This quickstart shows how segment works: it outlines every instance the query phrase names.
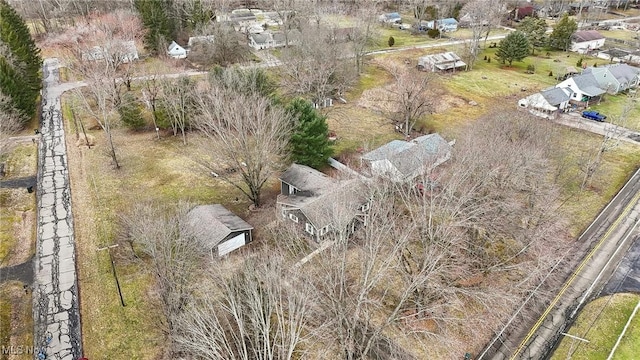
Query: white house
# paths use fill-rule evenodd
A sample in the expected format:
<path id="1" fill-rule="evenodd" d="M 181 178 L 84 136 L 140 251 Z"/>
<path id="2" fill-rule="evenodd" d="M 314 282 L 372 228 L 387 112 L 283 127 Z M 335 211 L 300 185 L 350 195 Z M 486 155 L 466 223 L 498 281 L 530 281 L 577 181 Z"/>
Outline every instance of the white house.
<path id="1" fill-rule="evenodd" d="M 577 52 L 583 54 L 589 53 L 594 50 L 600 49 L 605 43 L 605 37 L 596 30 L 584 30 L 582 31 L 578 31 L 573 34 L 571 38 L 571 46 L 570 50 L 573 52 Z"/>
<path id="2" fill-rule="evenodd" d="M 178 44 L 174 41 L 172 41 L 172 42 L 169 46 L 167 51 L 167 55 L 175 59 L 183 59 L 187 57 L 187 53 L 186 49 Z"/>
<path id="3" fill-rule="evenodd" d="M 421 24 L 421 28 L 429 29 L 433 29 L 435 28 L 441 32 L 452 32 L 458 30 L 458 21 L 453 18 L 447 18 L 443 19 L 439 19 L 434 21 L 433 20 L 429 21 L 423 21 Z"/>
<path id="4" fill-rule="evenodd" d="M 572 90 L 571 98 L 570 101 L 580 103 L 580 105 L 588 105 L 590 102 L 599 100 L 601 96 L 606 92 L 601 89 L 595 77 L 591 74 L 582 74 L 576 76 L 570 77 L 556 85 L 557 88 L 568 88 Z"/>
<path id="5" fill-rule="evenodd" d="M 532 114 L 546 118 L 554 118 L 557 112 L 563 111 L 567 109 L 573 92 L 570 88 L 561 88 L 553 87 L 531 95 L 519 100 L 518 105 L 522 108 L 527 108 Z"/>

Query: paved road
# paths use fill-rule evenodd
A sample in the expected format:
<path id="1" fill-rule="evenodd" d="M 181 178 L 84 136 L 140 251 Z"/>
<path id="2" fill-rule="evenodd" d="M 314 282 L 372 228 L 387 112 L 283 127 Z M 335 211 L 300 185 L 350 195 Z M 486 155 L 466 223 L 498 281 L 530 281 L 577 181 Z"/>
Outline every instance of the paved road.
<path id="1" fill-rule="evenodd" d="M 548 356 L 564 331 L 575 318 L 581 308 L 593 298 L 607 281 L 617 264 L 627 251 L 636 236 L 640 219 L 640 171 L 639 169 L 579 238 L 576 246 L 582 245 L 576 252 L 587 254 L 571 274 L 557 295 L 546 309 L 541 309 L 542 314 L 538 320 L 531 328 L 515 327 L 511 336 L 500 336 L 481 354 L 480 359 L 540 359 Z"/>
<path id="2" fill-rule="evenodd" d="M 605 135 L 616 136 L 619 140 L 640 145 L 640 132 L 631 130 L 606 122 L 598 122 L 582 118 L 580 114 L 576 112 L 577 113 L 566 113 L 556 117 L 553 121 L 554 121 L 563 125 L 572 127 L 601 135 Z"/>
<path id="3" fill-rule="evenodd" d="M 625 292 L 640 293 L 640 235 L 635 236 L 633 243 L 600 294 L 601 295 L 607 295 L 617 293 Z"/>
<path id="4" fill-rule="evenodd" d="M 41 127 L 42 134 L 38 152 L 37 234 L 36 251 L 34 262 L 35 279 L 33 292 L 34 336 L 34 345 L 38 348 L 43 347 L 47 359 L 75 360 L 81 357 L 82 349 L 79 306 L 71 200 L 64 131 L 61 111 L 60 96 L 65 87 L 58 87 L 58 59 L 46 59 L 43 68 L 43 109 Z"/>

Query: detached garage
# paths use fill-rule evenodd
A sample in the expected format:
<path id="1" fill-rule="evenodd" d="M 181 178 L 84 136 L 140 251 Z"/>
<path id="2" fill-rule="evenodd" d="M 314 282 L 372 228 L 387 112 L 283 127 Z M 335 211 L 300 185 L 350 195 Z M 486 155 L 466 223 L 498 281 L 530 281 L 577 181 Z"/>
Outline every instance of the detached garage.
<path id="1" fill-rule="evenodd" d="M 204 205 L 194 207 L 188 214 L 189 222 L 202 242 L 208 246 L 211 250 L 211 256 L 223 256 L 251 242 L 253 227 L 239 217 L 228 210 L 220 204 Z"/>

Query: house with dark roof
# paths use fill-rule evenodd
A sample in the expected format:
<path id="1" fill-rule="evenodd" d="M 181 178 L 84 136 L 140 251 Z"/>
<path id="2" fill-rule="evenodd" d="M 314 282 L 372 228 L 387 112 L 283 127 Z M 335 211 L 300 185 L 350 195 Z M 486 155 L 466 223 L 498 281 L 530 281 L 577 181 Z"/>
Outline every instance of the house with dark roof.
<path id="1" fill-rule="evenodd" d="M 458 69 L 464 69 L 467 65 L 456 53 L 452 52 L 445 52 L 429 55 L 423 56 L 418 59 L 418 69 L 425 71 L 454 71 Z"/>
<path id="2" fill-rule="evenodd" d="M 361 179 L 338 180 L 330 177 L 312 168 L 297 164 L 292 164 L 280 177 L 281 191 L 277 199 L 277 209 L 281 218 L 297 224 L 310 237 L 318 243 L 327 238 L 345 240 L 360 226 L 366 226 L 368 212 L 372 203 Z"/>
<path id="3" fill-rule="evenodd" d="M 408 182 L 425 173 L 433 169 L 446 161 L 451 157 L 452 146 L 438 134 L 435 133 L 422 136 L 409 141 L 398 140 L 394 140 L 372 151 L 365 154 L 361 157 L 362 164 L 373 176 L 377 176 L 389 179 L 395 182 Z"/>
<path id="4" fill-rule="evenodd" d="M 288 40 L 288 45 L 295 45 L 300 43 L 303 35 L 297 30 L 291 29 L 286 36 L 283 32 L 277 32 L 265 31 L 261 33 L 253 33 L 249 34 L 249 46 L 257 50 L 281 47 L 286 46 Z"/>
<path id="5" fill-rule="evenodd" d="M 582 74 L 592 74 L 596 79 L 601 89 L 606 91 L 611 94 L 616 94 L 622 91 L 629 89 L 637 88 L 640 81 L 640 69 L 624 64 L 617 64 L 599 67 L 589 67 L 584 70 Z"/>
<path id="6" fill-rule="evenodd" d="M 591 74 L 582 74 L 576 76 L 570 77 L 556 85 L 557 88 L 568 88 L 572 90 L 570 102 L 581 106 L 586 106 L 594 102 L 599 101 L 601 97 L 605 92 L 605 91 L 601 89 L 595 77 Z"/>
<path id="7" fill-rule="evenodd" d="M 525 6 L 523 7 L 519 7 L 515 9 L 510 12 L 510 16 L 513 20 L 518 21 L 522 20 L 526 17 L 533 17 L 535 14 L 535 8 L 532 6 Z"/>
<path id="8" fill-rule="evenodd" d="M 219 204 L 196 206 L 188 212 L 187 217 L 188 224 L 199 241 L 210 249 L 212 258 L 223 256 L 251 242 L 253 227 L 242 219 L 228 210 L 223 206 Z"/>
<path id="9" fill-rule="evenodd" d="M 564 88 L 552 87 L 531 95 L 519 100 L 518 104 L 520 108 L 525 108 L 529 109 L 529 112 L 535 115 L 546 118 L 555 118 L 556 114 L 559 112 L 565 111 L 569 106 L 570 99 L 573 92 L 570 88 Z"/>
<path id="10" fill-rule="evenodd" d="M 585 30 L 581 31 L 576 31 L 571 37 L 571 44 L 570 51 L 577 52 L 581 54 L 585 54 L 595 50 L 600 49 L 604 45 L 605 41 L 605 37 L 596 30 Z"/>

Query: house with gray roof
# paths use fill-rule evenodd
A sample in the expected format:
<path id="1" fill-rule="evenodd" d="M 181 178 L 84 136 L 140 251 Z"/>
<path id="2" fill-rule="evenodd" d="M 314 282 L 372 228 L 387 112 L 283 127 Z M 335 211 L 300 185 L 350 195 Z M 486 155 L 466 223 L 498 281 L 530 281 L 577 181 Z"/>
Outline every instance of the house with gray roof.
<path id="1" fill-rule="evenodd" d="M 570 77 L 556 85 L 557 88 L 568 88 L 572 90 L 570 102 L 582 106 L 586 106 L 594 102 L 599 101 L 601 97 L 605 92 L 605 91 L 601 89 L 596 79 L 593 75 L 588 73 Z"/>
<path id="2" fill-rule="evenodd" d="M 330 177 L 312 168 L 298 164 L 293 164 L 280 176 L 281 192 L 277 199 L 277 209 L 281 218 L 296 224 L 310 237 L 316 242 L 320 242 L 327 238 L 345 240 L 361 226 L 366 226 L 368 212 L 371 205 L 370 199 L 367 195 L 366 188 L 360 179 L 353 179 L 341 180 Z"/>
<path id="3" fill-rule="evenodd" d="M 577 53 L 585 54 L 598 49 L 602 48 L 605 42 L 605 37 L 596 30 L 585 30 L 581 31 L 576 31 L 571 37 L 571 45 L 570 50 Z"/>
<path id="4" fill-rule="evenodd" d="M 364 167 L 368 169 L 372 175 L 387 178 L 395 182 L 406 182 L 411 181 L 417 177 L 433 169 L 446 161 L 451 157 L 452 146 L 438 134 L 433 134 L 425 135 L 409 141 L 398 140 L 394 140 L 374 150 L 363 155 L 361 158 Z"/>
<path id="5" fill-rule="evenodd" d="M 564 88 L 552 87 L 533 94 L 519 100 L 518 105 L 522 108 L 526 108 L 534 115 L 546 118 L 555 118 L 556 114 L 565 110 L 569 107 L 569 103 L 573 92 L 570 88 Z"/>
<path id="6" fill-rule="evenodd" d="M 203 205 L 197 206 L 190 210 L 187 215 L 187 221 L 194 235 L 199 241 L 210 249 L 212 258 L 223 256 L 251 242 L 253 227 L 242 219 L 228 210 L 223 206 L 219 204 Z"/>
<path id="7" fill-rule="evenodd" d="M 102 46 L 95 46 L 81 53 L 81 57 L 83 61 L 92 61 L 107 60 L 111 63 L 127 63 L 139 59 L 138 52 L 134 40 L 126 41 L 113 40 Z"/>
<path id="8" fill-rule="evenodd" d="M 638 87 L 640 80 L 640 69 L 626 64 L 614 64 L 597 67 L 588 67 L 583 70 L 582 74 L 589 74 L 593 75 L 598 83 L 600 88 L 611 94 L 616 94 L 622 91 Z"/>

